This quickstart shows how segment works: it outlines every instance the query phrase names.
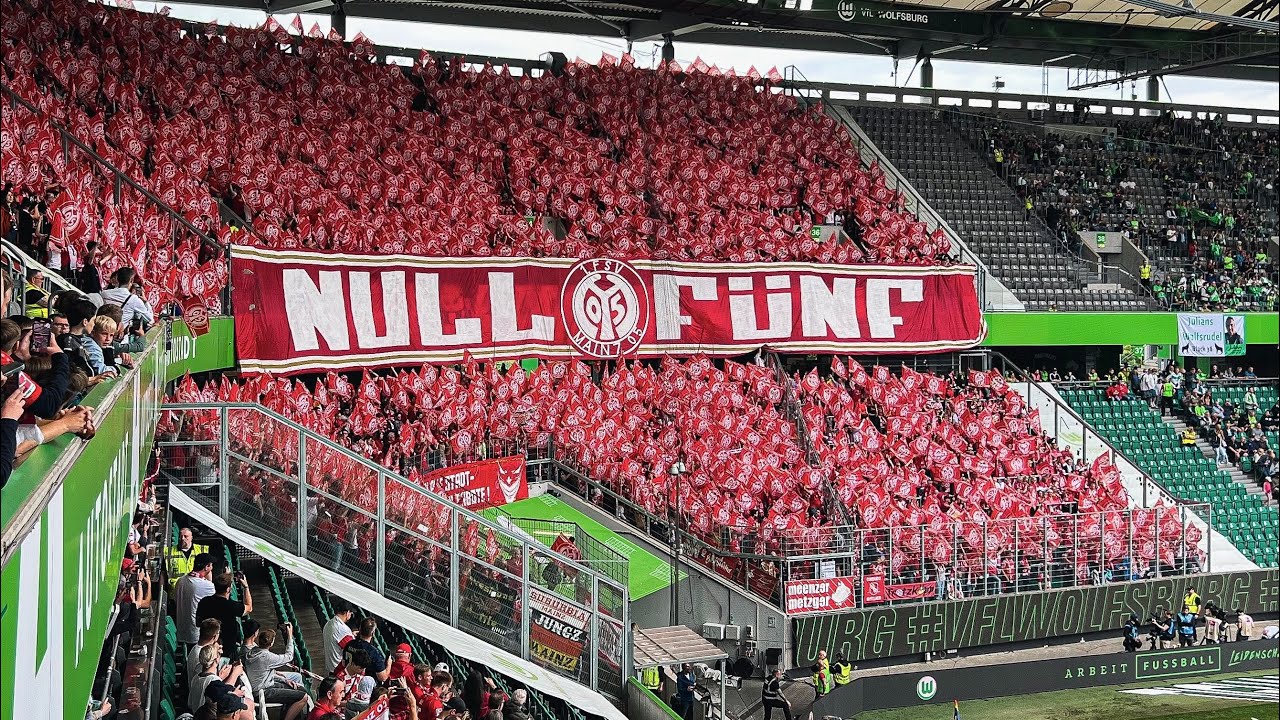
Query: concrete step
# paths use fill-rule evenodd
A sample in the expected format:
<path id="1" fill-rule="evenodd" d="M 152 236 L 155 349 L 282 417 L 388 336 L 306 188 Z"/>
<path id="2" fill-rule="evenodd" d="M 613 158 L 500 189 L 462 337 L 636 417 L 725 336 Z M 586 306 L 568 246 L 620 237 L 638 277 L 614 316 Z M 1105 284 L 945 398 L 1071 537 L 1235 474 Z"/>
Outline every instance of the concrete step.
<path id="1" fill-rule="evenodd" d="M 299 626 L 295 630 L 304 640 L 313 663 L 312 671 L 318 674 L 324 674 L 323 659 L 324 648 L 323 637 L 323 622 L 318 619 L 305 581 L 295 577 L 287 577 L 284 582 L 284 588 L 287 593 Z"/>
<path id="2" fill-rule="evenodd" d="M 276 611 L 265 569 L 259 566 L 253 569 L 246 569 L 246 575 L 254 603 L 253 618 L 262 628 L 274 628 L 279 624 L 280 619 Z"/>

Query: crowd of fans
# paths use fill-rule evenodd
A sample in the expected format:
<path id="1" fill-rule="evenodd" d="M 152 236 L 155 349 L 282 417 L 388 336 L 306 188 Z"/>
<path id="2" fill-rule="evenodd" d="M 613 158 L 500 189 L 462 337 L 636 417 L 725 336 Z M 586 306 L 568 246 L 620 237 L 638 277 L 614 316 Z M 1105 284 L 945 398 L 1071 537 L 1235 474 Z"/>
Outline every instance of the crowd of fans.
<path id="1" fill-rule="evenodd" d="M 1268 247 L 1277 230 L 1275 193 L 1280 157 L 1280 134 L 1273 130 L 1227 126 L 1223 117 L 1184 119 L 1167 114 L 1153 120 L 1118 122 L 1114 134 L 1083 131 L 1066 134 L 1044 131 L 1034 126 L 986 118 L 951 118 L 953 126 L 965 128 L 983 147 L 988 160 L 1017 193 L 1027 214 L 1037 213 L 1071 253 L 1082 254 L 1081 232 L 1117 232 L 1142 248 L 1157 261 L 1141 271 L 1141 283 L 1163 307 L 1178 310 L 1272 310 L 1278 307 L 1276 256 Z"/>
<path id="2" fill-rule="evenodd" d="M 1280 470 L 1274 439 L 1280 430 L 1280 405 L 1273 403 L 1268 407 L 1260 406 L 1257 385 L 1248 385 L 1237 403 L 1224 396 L 1220 387 L 1192 380 L 1180 396 L 1180 411 L 1214 449 L 1217 464 L 1235 466 L 1256 478 L 1268 499 L 1276 496 L 1275 488 Z"/>
<path id="3" fill-rule="evenodd" d="M 170 570 L 186 570 L 177 578 L 173 597 L 180 648 L 186 653 L 180 689 L 186 689 L 185 706 L 196 720 L 253 720 L 259 703 L 282 706 L 282 720 L 345 720 L 387 697 L 392 717 L 398 720 L 528 720 L 525 690 L 516 690 L 510 698 L 496 691 L 495 684 L 482 678 L 479 666 L 472 666 L 466 687 L 455 688 L 449 665 L 413 663 L 413 647 L 407 643 L 396 645 L 390 658 L 384 654 L 377 639 L 379 620 L 369 615 L 355 623 L 355 608 L 340 599 L 332 602 L 334 613 L 322 630 L 322 667 L 313 672 L 295 664 L 296 629 L 288 622 L 265 628 L 254 617 L 254 600 L 245 575 L 230 568 L 223 557 L 193 543 L 191 528 L 182 528 L 178 545 L 170 549 Z"/>
<path id="4" fill-rule="evenodd" d="M 0 357 L 6 370 L 0 418 L 0 486 L 7 482 L 15 462 L 36 447 L 71 432 L 86 440 L 95 434 L 93 410 L 79 404 L 89 391 L 100 384 L 109 383 L 134 364 L 132 354 L 144 349 L 144 334 L 152 320 L 151 310 L 143 299 L 123 289 L 116 293 L 109 289 L 96 295 L 100 305 L 74 290 L 51 295 L 42 290 L 41 271 L 31 270 L 21 291 L 25 298 L 25 304 L 15 300 L 19 279 L 4 272 L 0 280 L 0 307 L 6 311 L 25 307 L 27 313 L 8 316 L 0 322 Z M 133 272 L 125 267 L 113 275 L 113 282 L 128 287 Z"/>
<path id="5" fill-rule="evenodd" d="M 648 257 L 693 260 L 796 260 L 930 264 L 946 260 L 948 241 L 908 215 L 878 168 L 863 169 L 853 144 L 830 117 L 769 89 L 771 79 L 664 67 L 657 71 L 636 69 L 629 58 L 570 64 L 562 75 L 516 76 L 505 68 L 477 68 L 423 54 L 410 68 L 376 62 L 366 40 L 347 45 L 319 35 L 293 36 L 281 30 L 183 26 L 169 17 L 74 0 L 33 0 L 16 4 L 4 17 L 3 81 L 39 112 L 15 104 L 6 112 L 0 176 L 5 184 L 7 231 L 40 258 L 60 268 L 79 269 L 94 241 L 99 269 L 139 268 L 152 306 L 195 297 L 216 311 L 226 271 L 216 248 L 185 229 L 184 221 L 216 238 L 275 247 L 458 256 Z M 52 122 L 68 131 L 178 212 L 171 217 L 127 185 L 119 193 L 82 152 L 65 159 Z M 818 243 L 809 230 L 835 213 L 857 219 L 852 243 Z M 247 220 L 249 232 L 235 233 L 221 218 Z"/>
<path id="6" fill-rule="evenodd" d="M 362 377 L 357 383 L 335 373 L 306 382 L 259 376 L 240 383 L 181 384 L 173 398 L 186 402 L 256 402 L 419 482 L 425 456 L 433 447 L 448 447 L 456 458 L 514 441 L 526 449 L 555 447 L 555 456 L 656 517 L 678 517 L 684 527 L 710 546 L 733 552 L 785 555 L 799 550 L 821 553 L 833 539 L 828 529 L 849 519 L 870 531 L 864 544 L 882 560 L 888 576 L 915 583 L 936 580 L 940 569 L 972 587 L 993 568 L 1012 588 L 1021 570 L 1012 563 L 1042 562 L 1046 544 L 1054 553 L 1076 542 L 1078 566 L 1059 569 L 1059 581 L 1091 582 L 1105 537 L 1124 528 L 1128 499 L 1118 472 L 1104 460 L 1083 465 L 1043 434 L 1036 413 L 997 371 L 950 377 L 836 361 L 825 378 L 815 371 L 787 378 L 762 365 L 696 358 L 655 364 L 625 363 L 606 369 L 575 362 L 546 362 L 533 371 L 475 363 Z M 1135 513 L 1136 557 L 1130 562 L 1139 576 L 1155 561 L 1172 566 L 1185 555 L 1174 513 Z M 257 462 L 287 475 L 296 471 L 296 433 L 272 434 L 270 424 L 246 419 L 231 431 Z M 308 456 L 308 483 L 359 508 L 369 508 L 371 476 Z M 293 490 L 269 476 L 236 480 L 264 515 L 264 526 L 297 527 Z M 414 513 L 428 540 L 445 537 L 446 510 L 409 505 L 411 493 L 392 493 L 386 502 L 391 519 Z M 347 553 L 361 554 L 373 542 L 371 522 L 348 514 L 352 525 L 319 533 L 321 541 L 348 545 Z M 176 415 L 162 418 L 158 434 L 176 439 L 211 439 L 217 423 L 189 420 L 179 429 Z M 467 554 L 507 568 L 501 544 L 476 532 L 463 540 Z M 754 586 L 768 596 L 775 587 L 778 568 L 754 568 Z M 433 545 L 423 542 L 409 552 L 431 578 Z M 807 438 L 784 409 L 789 391 L 798 397 Z M 185 457 L 177 462 L 198 469 L 200 457 Z M 954 545 L 953 523 L 960 523 L 961 548 Z M 669 471 L 678 462 L 687 470 L 679 478 Z M 721 567 L 732 578 L 741 568 Z"/>
<path id="7" fill-rule="evenodd" d="M 1181 415 L 1189 424 L 1181 436 L 1182 445 L 1193 446 L 1203 437 L 1214 450 L 1215 460 L 1219 466 L 1235 466 L 1256 478 L 1268 498 L 1276 498 L 1277 475 L 1280 465 L 1273 439 L 1280 430 L 1280 405 L 1265 406 L 1260 402 L 1256 374 L 1253 367 L 1212 366 L 1210 371 L 1190 370 L 1171 364 L 1164 368 L 1136 367 L 1126 372 L 1109 372 L 1103 379 L 1091 372 L 1088 380 L 1109 383 L 1105 395 L 1111 400 L 1124 400 L 1131 396 L 1141 398 L 1164 415 Z M 1244 391 L 1237 403 L 1226 397 L 1226 385 L 1212 381 L 1236 381 L 1231 387 L 1243 387 Z"/>

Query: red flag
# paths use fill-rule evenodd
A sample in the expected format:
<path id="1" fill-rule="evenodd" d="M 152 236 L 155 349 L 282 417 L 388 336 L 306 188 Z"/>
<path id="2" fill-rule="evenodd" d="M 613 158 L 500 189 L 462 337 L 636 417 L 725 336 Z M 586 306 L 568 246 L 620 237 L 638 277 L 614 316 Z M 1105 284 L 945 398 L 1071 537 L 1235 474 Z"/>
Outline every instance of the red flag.
<path id="1" fill-rule="evenodd" d="M 299 34 L 303 34 L 303 22 L 301 16 L 296 13 L 293 20 L 291 23 L 291 27 Z"/>

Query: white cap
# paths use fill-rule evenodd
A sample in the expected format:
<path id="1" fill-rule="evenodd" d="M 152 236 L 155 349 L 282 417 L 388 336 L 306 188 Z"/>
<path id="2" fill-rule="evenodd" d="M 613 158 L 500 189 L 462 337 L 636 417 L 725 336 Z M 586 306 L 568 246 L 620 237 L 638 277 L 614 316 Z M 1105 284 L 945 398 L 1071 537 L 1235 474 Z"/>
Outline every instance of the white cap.
<path id="1" fill-rule="evenodd" d="M 434 666 L 433 671 L 438 672 L 450 672 L 450 669 L 447 663 L 441 662 Z"/>

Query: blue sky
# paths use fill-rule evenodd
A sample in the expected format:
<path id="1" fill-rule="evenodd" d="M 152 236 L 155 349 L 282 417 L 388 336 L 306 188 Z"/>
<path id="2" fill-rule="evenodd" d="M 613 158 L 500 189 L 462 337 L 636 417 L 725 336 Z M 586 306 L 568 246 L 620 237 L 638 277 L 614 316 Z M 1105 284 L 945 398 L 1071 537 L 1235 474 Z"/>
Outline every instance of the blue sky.
<path id="1" fill-rule="evenodd" d="M 595 62 L 604 51 L 618 56 L 626 50 L 623 40 L 607 37 L 591 37 L 348 18 L 348 36 L 361 32 L 378 44 L 422 48 L 451 52 L 530 58 L 554 50 Z M 899 86 L 906 84 L 912 63 L 903 61 L 895 80 L 892 59 L 860 55 L 682 43 L 676 40 L 676 58 L 682 65 L 700 56 L 706 63 L 744 71 L 753 64 L 763 73 L 773 65 L 781 69 L 794 64 L 808 80 Z M 1252 108 L 1280 112 L 1280 82 L 1263 83 L 1174 76 L 1166 78 L 1162 100 L 1216 107 Z M 990 90 L 997 75 L 1007 84 L 1003 92 L 1040 94 L 1044 77 L 1040 67 L 1035 67 L 935 60 L 935 87 L 962 90 Z M 249 10 L 170 4 L 172 16 L 201 21 L 214 20 L 243 26 L 260 25 L 265 19 L 264 13 Z M 1099 88 L 1082 94 L 1068 91 L 1067 70 L 1059 69 L 1047 73 L 1050 95 L 1077 95 L 1113 99 L 1128 99 L 1133 90 L 1130 86 Z M 659 49 L 655 43 L 639 43 L 632 49 L 639 65 L 648 66 Z M 328 15 L 302 15 L 307 28 L 317 21 L 325 31 L 329 28 Z M 1145 99 L 1145 81 L 1139 81 L 1136 91 L 1139 99 Z M 153 9 L 153 3 L 138 2 L 139 10 Z M 277 18 L 287 26 L 292 15 Z M 918 86 L 918 70 L 909 83 Z"/>

